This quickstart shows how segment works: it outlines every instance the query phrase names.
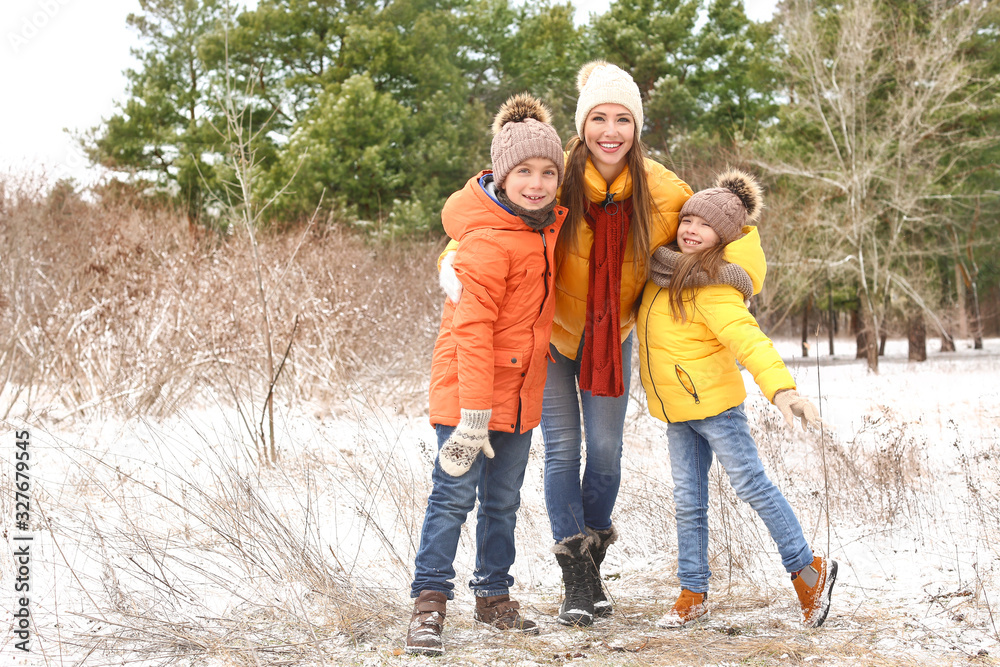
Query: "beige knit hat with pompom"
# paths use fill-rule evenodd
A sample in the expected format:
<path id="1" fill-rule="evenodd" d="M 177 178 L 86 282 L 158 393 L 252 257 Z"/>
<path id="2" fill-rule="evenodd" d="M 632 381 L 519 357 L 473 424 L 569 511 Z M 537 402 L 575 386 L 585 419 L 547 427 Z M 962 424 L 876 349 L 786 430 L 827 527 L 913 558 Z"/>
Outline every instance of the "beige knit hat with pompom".
<path id="1" fill-rule="evenodd" d="M 763 204 L 763 199 L 760 186 L 754 177 L 748 173 L 737 169 L 731 169 L 717 176 L 715 187 L 699 191 L 687 200 L 679 214 L 679 220 L 688 215 L 696 215 L 707 221 L 719 237 L 722 244 L 727 244 L 743 236 L 742 226 L 758 221 Z"/>
<path id="2" fill-rule="evenodd" d="M 551 115 L 549 109 L 537 99 L 526 93 L 511 96 L 498 110 L 493 125 L 494 136 L 491 145 L 491 156 L 495 183 L 502 189 L 506 176 L 512 169 L 526 160 L 537 157 L 548 158 L 555 163 L 558 174 L 558 183 L 562 183 L 564 168 L 564 159 L 562 147 L 557 131 L 550 123 Z"/>
<path id="3" fill-rule="evenodd" d="M 589 112 L 599 105 L 607 103 L 619 104 L 627 108 L 633 116 L 635 123 L 635 136 L 637 140 L 640 136 L 644 120 L 641 95 L 638 87 L 630 75 L 619 67 L 602 60 L 596 60 L 582 66 L 577 77 L 577 86 L 579 95 L 575 118 L 578 136 L 583 139 L 584 125 Z"/>

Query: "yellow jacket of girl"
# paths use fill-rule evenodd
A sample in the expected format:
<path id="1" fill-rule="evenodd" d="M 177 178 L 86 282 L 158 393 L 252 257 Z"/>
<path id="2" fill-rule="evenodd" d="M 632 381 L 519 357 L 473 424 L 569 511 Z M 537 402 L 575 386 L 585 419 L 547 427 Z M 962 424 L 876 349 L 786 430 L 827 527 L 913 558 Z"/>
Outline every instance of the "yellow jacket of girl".
<path id="1" fill-rule="evenodd" d="M 693 307 L 688 303 L 687 322 L 676 320 L 665 289 L 650 281 L 645 288 L 638 318 L 638 330 L 641 380 L 646 392 L 650 414 L 664 421 L 671 422 L 705 419 L 741 404 L 747 397 L 743 376 L 736 361 L 746 367 L 769 400 L 781 389 L 795 389 L 795 383 L 769 338 L 761 330 L 745 304 L 742 294 L 734 286 L 718 285 L 684 290 L 685 301 L 693 293 L 695 297 Z M 759 292 L 767 268 L 761 251 L 756 258 L 752 248 L 761 249 L 756 227 L 744 226 L 744 237 L 726 246 L 726 260 L 744 267 L 754 284 L 754 293 Z"/>

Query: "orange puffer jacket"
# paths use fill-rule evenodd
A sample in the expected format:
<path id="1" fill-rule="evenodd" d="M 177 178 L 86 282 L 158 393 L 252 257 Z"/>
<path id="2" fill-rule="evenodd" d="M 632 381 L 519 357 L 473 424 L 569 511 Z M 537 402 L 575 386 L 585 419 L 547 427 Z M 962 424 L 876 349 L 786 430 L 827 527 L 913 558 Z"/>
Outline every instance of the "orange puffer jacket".
<path id="1" fill-rule="evenodd" d="M 554 310 L 554 252 L 559 231 L 565 219 L 566 208 L 556 206 L 556 221 L 539 231 L 532 230 L 522 220 L 499 205 L 483 187 L 493 176 L 486 170 L 468 181 L 463 189 L 449 197 L 441 214 L 445 230 L 451 238 L 461 241 L 454 260 L 455 271 L 464 288 L 458 306 L 446 299 L 440 330 L 433 353 L 430 389 L 430 423 L 457 426 L 462 409 L 493 409 L 489 429 L 513 433 L 520 408 L 520 433 L 539 425 L 546 377 L 548 348 Z"/>

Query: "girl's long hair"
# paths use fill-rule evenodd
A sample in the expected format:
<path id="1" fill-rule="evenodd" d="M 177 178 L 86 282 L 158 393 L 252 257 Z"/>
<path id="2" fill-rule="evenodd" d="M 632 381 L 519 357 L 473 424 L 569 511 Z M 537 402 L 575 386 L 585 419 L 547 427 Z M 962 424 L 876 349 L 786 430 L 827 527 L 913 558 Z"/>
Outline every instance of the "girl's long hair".
<path id="1" fill-rule="evenodd" d="M 688 307 L 690 307 L 692 318 L 694 313 L 696 289 L 683 287 L 689 278 L 693 278 L 703 271 L 713 283 L 717 281 L 722 268 L 726 263 L 724 256 L 726 244 L 720 243 L 699 253 L 682 255 L 673 272 L 669 283 L 666 288 L 670 307 L 674 319 L 682 323 L 688 322 Z"/>
<path id="2" fill-rule="evenodd" d="M 634 268 L 637 280 L 643 283 L 648 279 L 651 231 L 654 220 L 661 215 L 656 209 L 650 191 L 645 165 L 647 151 L 645 146 L 637 136 L 625 158 L 632 184 L 632 213 L 629 230 L 635 254 Z M 568 208 L 568 215 L 558 239 L 561 254 L 571 248 L 570 244 L 576 244 L 578 225 L 585 224 L 584 216 L 590 204 L 587 194 L 585 180 L 586 163 L 590 154 L 585 142 L 576 135 L 567 142 L 566 149 L 569 153 L 565 167 L 565 175 L 560 196 L 560 204 Z"/>

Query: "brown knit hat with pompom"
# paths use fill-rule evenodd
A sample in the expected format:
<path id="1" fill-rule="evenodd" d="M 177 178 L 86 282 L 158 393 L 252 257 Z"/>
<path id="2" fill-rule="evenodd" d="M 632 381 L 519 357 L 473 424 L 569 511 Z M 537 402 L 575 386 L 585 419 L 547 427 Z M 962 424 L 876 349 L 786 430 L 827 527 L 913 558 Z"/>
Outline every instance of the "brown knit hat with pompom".
<path id="1" fill-rule="evenodd" d="M 740 170 L 732 169 L 717 176 L 715 187 L 697 192 L 680 209 L 679 220 L 686 215 L 696 215 L 706 220 L 718 235 L 722 244 L 727 244 L 741 237 L 743 226 L 754 222 L 758 219 L 763 205 L 761 189 L 753 176 Z"/>
<path id="2" fill-rule="evenodd" d="M 548 158 L 555 164 L 558 174 L 558 183 L 562 183 L 564 164 L 563 150 L 558 134 L 550 123 L 551 115 L 547 107 L 531 95 L 523 93 L 511 97 L 500 107 L 493 123 L 494 136 L 491 146 L 491 156 L 495 183 L 501 188 L 510 170 L 526 160 L 538 157 Z"/>

